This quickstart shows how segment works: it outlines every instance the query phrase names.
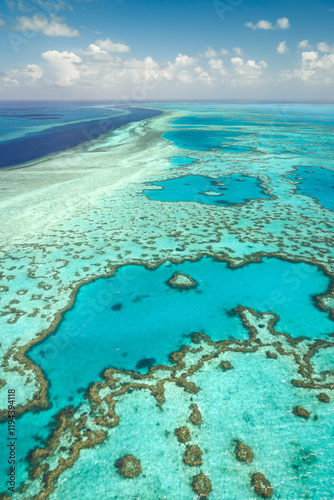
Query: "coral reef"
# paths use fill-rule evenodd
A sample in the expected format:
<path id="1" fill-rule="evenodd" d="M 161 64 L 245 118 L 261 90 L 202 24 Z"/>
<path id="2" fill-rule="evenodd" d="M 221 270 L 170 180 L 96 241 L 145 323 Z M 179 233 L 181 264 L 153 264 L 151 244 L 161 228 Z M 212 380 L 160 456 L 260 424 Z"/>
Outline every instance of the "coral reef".
<path id="1" fill-rule="evenodd" d="M 300 406 L 296 406 L 293 410 L 293 414 L 297 416 L 302 418 L 307 419 L 311 416 L 310 415 L 309 411 L 304 408 Z"/>
<path id="2" fill-rule="evenodd" d="M 197 426 L 201 425 L 202 421 L 201 413 L 197 405 L 196 404 L 192 404 L 189 408 L 193 411 L 192 412 L 190 415 L 189 419 L 193 424 Z"/>
<path id="3" fill-rule="evenodd" d="M 248 464 L 252 462 L 254 455 L 250 447 L 239 441 L 236 442 L 235 450 L 235 454 L 238 461 L 243 462 Z"/>
<path id="4" fill-rule="evenodd" d="M 228 360 L 223 360 L 220 365 L 221 368 L 225 371 L 227 371 L 233 369 L 233 367 L 231 363 L 232 362 L 226 361 Z"/>
<path id="5" fill-rule="evenodd" d="M 119 470 L 117 471 L 123 478 L 135 478 L 140 474 L 142 470 L 140 461 L 132 455 L 126 455 L 120 458 L 115 462 L 115 467 Z"/>
<path id="6" fill-rule="evenodd" d="M 179 442 L 181 443 L 185 443 L 189 441 L 190 441 L 191 437 L 188 427 L 180 427 L 182 428 L 175 429 L 175 434 L 177 437 Z"/>
<path id="7" fill-rule="evenodd" d="M 197 286 L 195 281 L 189 276 L 185 274 L 178 273 L 173 275 L 167 283 L 173 288 L 187 289 L 194 288 Z"/>
<path id="8" fill-rule="evenodd" d="M 320 393 L 318 396 L 319 401 L 323 402 L 324 403 L 329 403 L 330 401 L 330 397 L 325 393 Z"/>
<path id="9" fill-rule="evenodd" d="M 195 493 L 201 498 L 204 498 L 208 497 L 212 489 L 210 480 L 209 479 L 205 474 L 202 473 L 197 475 L 192 479 L 192 488 Z"/>
<path id="10" fill-rule="evenodd" d="M 252 475 L 251 481 L 253 488 L 257 495 L 258 495 L 263 498 L 271 498 L 274 492 L 274 490 L 269 482 L 262 473 L 256 473 Z"/>
<path id="11" fill-rule="evenodd" d="M 199 466 L 203 464 L 202 456 L 202 452 L 200 448 L 196 445 L 188 445 L 183 459 L 184 463 L 188 465 L 189 466 Z"/>

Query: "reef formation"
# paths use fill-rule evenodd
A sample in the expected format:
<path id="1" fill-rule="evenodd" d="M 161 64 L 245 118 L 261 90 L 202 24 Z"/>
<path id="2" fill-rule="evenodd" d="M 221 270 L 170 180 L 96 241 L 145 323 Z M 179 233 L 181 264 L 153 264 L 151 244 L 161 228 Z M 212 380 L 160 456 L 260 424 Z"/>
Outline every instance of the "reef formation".
<path id="1" fill-rule="evenodd" d="M 139 357 L 133 369 L 115 368 L 113 351 L 100 377 L 77 389 L 72 399 L 54 399 L 49 377 L 29 356 L 38 345 L 42 356 L 59 359 L 69 340 L 56 335 L 85 285 L 111 276 L 117 283 L 120 269 L 133 265 L 154 271 L 165 263 L 179 265 L 209 257 L 237 270 L 249 264 L 260 266 L 269 257 L 309 266 L 285 276 L 292 290 L 301 290 L 316 276 L 305 269 L 315 269 L 329 281 L 328 289 L 309 298 L 309 303 L 331 321 L 334 317 L 333 281 L 334 273 L 333 240 L 334 214 L 321 199 L 302 191 L 292 173 L 303 168 L 327 172 L 334 170 L 328 149 L 319 146 L 320 133 L 324 143 L 331 130 L 325 119 L 302 123 L 294 107 L 274 108 L 266 114 L 257 109 L 221 106 L 217 108 L 157 106 L 165 111 L 162 116 L 127 126 L 90 143 L 37 161 L 25 168 L 0 171 L 4 195 L 0 201 L 3 233 L 1 248 L 1 334 L 0 403 L 1 433 L 6 434 L 8 388 L 16 388 L 17 425 L 23 429 L 22 449 L 26 451 L 18 465 L 18 487 L 11 499 L 80 499 L 85 490 L 87 498 L 137 497 L 141 500 L 204 497 L 218 499 L 294 498 L 323 500 L 332 496 L 331 459 L 334 450 L 331 436 L 333 431 L 334 339 L 329 330 L 314 338 L 311 322 L 288 324 L 294 335 L 288 335 L 275 310 L 285 299 L 268 275 L 267 303 L 253 308 L 240 304 L 228 313 L 241 323 L 246 335 L 242 340 L 229 335 L 212 339 L 203 331 L 183 331 L 182 341 L 162 364 L 149 354 Z M 200 193 L 215 201 L 220 178 L 238 174 L 240 190 L 246 183 L 243 178 L 255 178 L 263 193 L 239 203 L 207 204 L 194 200 L 166 202 L 142 194 L 162 190 L 153 184 L 203 175 L 213 187 Z M 126 308 L 116 295 L 100 295 L 81 311 L 82 323 L 95 319 L 105 302 L 115 316 L 126 314 Z M 202 284 L 190 275 L 177 271 L 165 282 L 179 297 L 200 296 Z M 135 289 L 131 275 L 118 288 Z M 44 351 L 43 342 L 52 338 L 52 351 Z M 143 305 L 145 296 L 139 294 L 132 300 Z M 66 385 L 67 367 L 59 367 Z M 204 139 L 197 150 L 195 136 Z M 1 498 L 10 497 L 4 490 Z"/>

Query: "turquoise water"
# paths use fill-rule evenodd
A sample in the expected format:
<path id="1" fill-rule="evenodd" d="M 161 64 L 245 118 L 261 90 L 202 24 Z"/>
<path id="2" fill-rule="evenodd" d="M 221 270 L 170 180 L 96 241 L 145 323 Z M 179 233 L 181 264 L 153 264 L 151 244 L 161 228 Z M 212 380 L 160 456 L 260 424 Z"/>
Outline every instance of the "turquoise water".
<path id="1" fill-rule="evenodd" d="M 75 404 L 83 397 L 77 391 L 97 379 L 102 371 L 108 367 L 136 370 L 143 359 L 153 360 L 153 364 L 167 364 L 169 354 L 187 343 L 190 334 L 196 332 L 204 333 L 214 340 L 231 339 L 247 340 L 248 334 L 238 316 L 231 314 L 235 307 L 244 306 L 263 312 L 272 311 L 281 317 L 276 328 L 294 337 L 325 338 L 334 331 L 334 323 L 329 319 L 328 314 L 317 309 L 312 300 L 312 296 L 326 292 L 330 280 L 316 267 L 304 264 L 295 264 L 276 259 L 267 259 L 235 269 L 229 268 L 227 264 L 207 257 L 195 262 L 185 262 L 179 265 L 166 263 L 153 271 L 136 265 L 121 267 L 114 277 L 97 280 L 80 288 L 73 308 L 67 312 L 55 332 L 29 352 L 29 357 L 42 368 L 51 384 L 52 394 L 57 394 L 64 402 Z M 184 291 L 171 288 L 166 283 L 174 273 L 183 273 L 191 276 L 199 284 L 197 288 Z M 58 368 L 66 367 L 66 386 L 64 386 L 64 371 Z M 93 358 L 95 363 L 88 363 Z M 147 368 L 139 370 L 145 372 Z"/>
<path id="2" fill-rule="evenodd" d="M 174 157 L 170 159 L 171 168 L 175 168 L 184 166 L 192 164 L 195 160 L 190 158 L 184 157 Z"/>
<path id="3" fill-rule="evenodd" d="M 190 175 L 161 182 L 155 182 L 147 185 L 162 186 L 162 190 L 145 191 L 144 194 L 152 200 L 158 200 L 168 202 L 177 202 L 182 201 L 189 202 L 196 202 L 209 205 L 231 205 L 245 203 L 250 200 L 259 198 L 264 199 L 271 198 L 263 192 L 258 178 L 239 175 L 234 175 L 212 179 L 203 176 Z"/>
<path id="4" fill-rule="evenodd" d="M 288 500 L 333 500 L 333 405 L 318 402 L 315 391 L 296 388 L 291 383 L 292 378 L 301 377 L 293 355 L 267 359 L 266 347 L 251 354 L 231 352 L 222 354 L 234 367 L 225 373 L 211 360 L 191 379 L 202 389 L 195 396 L 166 382 L 166 401 L 161 410 L 147 391 L 132 391 L 117 400 L 117 412 L 121 419 L 104 444 L 81 452 L 79 460 L 62 474 L 50 499 L 109 498 L 151 500 L 189 500 L 195 497 L 190 487 L 192 476 L 202 471 L 210 476 L 213 490 L 209 498 L 213 500 L 256 500 L 250 484 L 250 473 L 258 470 L 264 473 L 276 488 L 273 498 Z M 154 270 L 136 264 L 119 267 L 114 277 L 100 278 L 81 287 L 72 308 L 65 313 L 55 332 L 28 352 L 28 356 L 42 369 L 49 383 L 50 409 L 34 414 L 30 412 L 18 420 L 18 483 L 28 480 L 26 456 L 29 450 L 42 445 L 52 430 L 53 419 L 62 408 L 71 405 L 78 407 L 85 402 L 84 394 L 90 384 L 99 380 L 103 371 L 111 367 L 147 373 L 150 366 L 170 363 L 168 354 L 190 343 L 190 333 L 202 332 L 214 340 L 230 339 L 247 340 L 250 336 L 234 309 L 242 305 L 261 313 L 272 312 L 279 316 L 275 329 L 294 338 L 305 336 L 308 342 L 288 347 L 301 359 L 315 339 L 333 340 L 334 324 L 328 313 L 318 308 L 316 297 L 328 291 L 330 279 L 318 266 L 291 262 L 271 257 L 236 268 L 208 257 L 202 257 L 199 261 L 176 264 L 167 261 Z M 168 214 L 178 230 L 186 231 L 179 221 L 178 202 L 197 202 L 203 205 L 230 205 L 232 210 L 209 210 L 202 206 L 180 206 L 180 217 L 189 217 L 186 251 L 193 257 L 205 252 L 212 236 L 205 225 L 205 215 L 212 212 L 221 214 L 217 219 L 218 242 L 212 251 L 219 256 L 231 248 L 232 254 L 252 259 L 250 248 L 278 255 L 283 252 L 298 260 L 291 250 L 291 240 L 297 254 L 317 260 L 309 246 L 298 249 L 297 229 L 301 238 L 323 219 L 323 240 L 316 242 L 324 251 L 322 260 L 330 264 L 326 251 L 333 252 L 327 230 L 331 214 L 327 209 L 333 210 L 333 141 L 334 107 L 317 106 L 188 104 L 159 104 L 157 108 L 184 110 L 187 115 L 172 122 L 171 130 L 162 134 L 172 152 L 163 163 L 180 170 L 180 178 L 147 183 L 145 194 L 150 200 L 173 203 L 151 203 L 143 196 L 136 196 L 154 215 L 143 232 L 143 251 L 150 257 L 149 242 L 150 224 L 159 222 L 159 212 Z M 14 119 L 12 129 L 4 130 L 8 137 L 21 138 L 32 123 L 45 127 L 67 118 L 46 107 L 44 111 L 26 111 Z M 174 429 L 183 425 L 191 426 L 192 442 L 203 449 L 204 465 L 200 468 L 187 468 L 183 462 L 183 447 L 175 440 Z M 115 472 L 114 460 L 127 453 L 132 453 L 142 461 L 143 473 L 134 480 L 124 480 Z M 238 438 L 250 445 L 255 455 L 254 465 L 246 466 L 235 461 L 232 442 Z M 319 350 L 312 359 L 316 375 L 333 369 L 333 348 Z M 169 235 L 167 241 L 161 224 L 161 240 L 153 250 L 161 260 L 170 257 L 169 247 L 180 249 L 180 243 Z M 186 291 L 172 288 L 166 283 L 176 273 L 185 273 L 195 280 L 197 287 Z M 203 419 L 202 427 L 196 429 L 189 424 L 189 405 L 194 402 L 199 405 Z M 308 421 L 294 417 L 291 409 L 298 403 L 312 413 Z M 275 198 L 267 195 L 258 178 L 265 178 Z M 97 209 L 88 225 L 105 222 Z M 264 318 L 255 323 L 268 342 Z M 121 234 L 119 246 L 132 250 L 129 230 L 127 247 Z M 92 233 L 92 263 L 102 260 L 102 252 L 94 254 Z M 264 202 L 240 207 L 232 207 L 258 198 Z M 0 475 L 7 473 L 6 460 L 0 460 Z M 319 200 L 310 209 L 305 194 Z M 6 440 L 6 424 L 1 424 L 0 440 Z M 116 259 L 111 247 L 105 248 L 108 259 Z M 25 112 L 27 121 L 21 129 L 18 125 Z M 284 337 L 276 336 L 268 341 L 284 342 Z M 92 114 L 98 116 L 102 109 L 93 109 Z M 133 222 L 137 214 L 128 212 Z M 257 224 L 253 234 L 252 223 L 255 219 Z M 102 248 L 103 235 L 97 237 Z M 77 236 L 72 232 L 71 246 Z M 176 147 L 191 150 L 178 152 Z M 257 219 L 251 210 L 258 210 Z"/>
<path id="5" fill-rule="evenodd" d="M 143 391 L 136 391 L 117 403 L 117 412 L 120 417 L 120 424 L 111 431 L 110 438 L 103 445 L 87 450 L 85 460 L 80 460 L 66 472 L 51 500 L 64 497 L 70 492 L 72 500 L 79 500 L 89 492 L 91 500 L 100 496 L 106 498 L 152 500 L 190 500 L 199 498 L 191 492 L 191 477 L 201 471 L 208 475 L 212 484 L 212 491 L 208 499 L 219 500 L 255 500 L 259 498 L 251 491 L 250 474 L 259 470 L 269 478 L 275 489 L 273 499 L 288 500 L 331 500 L 332 490 L 334 442 L 331 438 L 334 431 L 334 422 L 330 404 L 315 409 L 315 398 L 310 391 L 298 392 L 288 381 L 290 376 L 289 365 L 284 363 L 284 357 L 278 362 L 268 362 L 264 354 L 229 354 L 228 358 L 235 368 L 227 372 L 217 369 L 214 364 L 200 371 L 194 380 L 201 390 L 194 399 L 201 408 L 203 423 L 198 430 L 189 424 L 185 410 L 191 402 L 190 396 L 180 389 L 167 389 L 167 400 L 162 410 L 157 407 L 153 398 Z M 182 462 L 184 446 L 177 443 L 173 430 L 183 425 L 189 425 L 192 435 L 192 444 L 198 444 L 203 452 L 204 465 L 197 468 L 186 467 Z M 114 461 L 126 453 L 132 453 L 141 460 L 143 471 L 137 478 L 125 481 L 115 472 Z M 236 438 L 248 444 L 255 454 L 254 462 L 249 466 L 236 461 L 233 452 L 233 443 Z M 293 416 L 291 409 L 297 403 L 317 412 L 318 420 L 311 419 L 306 422 Z"/>
<path id="6" fill-rule="evenodd" d="M 334 210 L 334 171 L 322 168 L 296 167 L 296 171 L 285 177 L 292 179 L 297 184 L 297 192 L 315 198 L 325 209 Z"/>
<path id="7" fill-rule="evenodd" d="M 196 151 L 208 151 L 212 149 L 221 148 L 232 142 L 234 138 L 242 136 L 243 134 L 239 132 L 224 131 L 216 130 L 192 130 L 187 129 L 183 130 L 172 131 L 162 134 L 163 138 L 174 143 L 178 147 Z"/>
<path id="8" fill-rule="evenodd" d="M 99 279 L 80 288 L 74 306 L 66 312 L 56 331 L 44 341 L 31 349 L 28 355 L 43 371 L 50 384 L 49 397 L 51 408 L 36 415 L 31 413 L 25 415 L 19 420 L 18 433 L 20 444 L 18 470 L 20 481 L 27 479 L 25 458 L 29 451 L 38 445 L 42 445 L 50 430 L 53 416 L 66 406 L 79 404 L 89 384 L 97 380 L 105 368 L 112 367 L 147 372 L 145 365 L 160 364 L 169 364 L 168 354 L 189 343 L 189 334 L 196 332 L 206 333 L 214 340 L 231 339 L 246 340 L 249 336 L 239 317 L 231 314 L 233 309 L 241 305 L 252 308 L 259 312 L 273 311 L 280 316 L 276 329 L 294 337 L 303 335 L 313 338 L 326 338 L 328 334 L 334 331 L 334 324 L 325 313 L 315 307 L 312 296 L 324 293 L 330 280 L 316 267 L 304 264 L 295 264 L 276 259 L 265 259 L 260 263 L 251 264 L 235 269 L 228 268 L 228 264 L 205 257 L 198 261 L 179 264 L 164 263 L 154 270 L 132 265 L 119 268 L 114 277 Z M 188 274 L 197 282 L 197 288 L 183 291 L 171 288 L 165 283 L 177 272 Z M 0 425 L 0 434 L 6 436 L 6 426 Z"/>

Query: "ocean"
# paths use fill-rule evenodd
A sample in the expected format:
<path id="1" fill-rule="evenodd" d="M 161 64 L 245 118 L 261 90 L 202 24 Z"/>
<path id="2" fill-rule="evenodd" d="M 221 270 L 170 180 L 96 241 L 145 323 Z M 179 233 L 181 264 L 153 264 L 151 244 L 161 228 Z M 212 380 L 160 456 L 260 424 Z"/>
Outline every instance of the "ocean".
<path id="1" fill-rule="evenodd" d="M 334 278 L 333 232 L 334 222 L 334 105 L 309 104 L 230 104 L 214 102 L 118 104 L 114 103 L 2 102 L 0 108 L 0 202 L 1 224 L 0 338 L 2 358 L 0 370 L 0 436 L 3 443 L 10 439 L 6 412 L 9 390 L 15 390 L 15 491 L 5 490 L 9 468 L 7 448 L 0 452 L 1 498 L 26 499 L 91 499 L 190 500 L 194 498 L 253 500 L 258 498 L 329 500 L 333 498 Z"/>

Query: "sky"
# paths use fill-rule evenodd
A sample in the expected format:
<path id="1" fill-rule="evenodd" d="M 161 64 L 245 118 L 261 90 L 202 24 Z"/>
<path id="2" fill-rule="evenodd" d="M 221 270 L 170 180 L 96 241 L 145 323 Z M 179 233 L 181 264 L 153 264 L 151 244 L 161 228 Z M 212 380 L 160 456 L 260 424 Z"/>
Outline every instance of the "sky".
<path id="1" fill-rule="evenodd" d="M 271 2 L 264 0 L 32 0 L 0 0 L 0 99 L 89 99 L 131 101 L 204 99 L 307 100 L 334 101 L 334 0 L 278 0 Z"/>

